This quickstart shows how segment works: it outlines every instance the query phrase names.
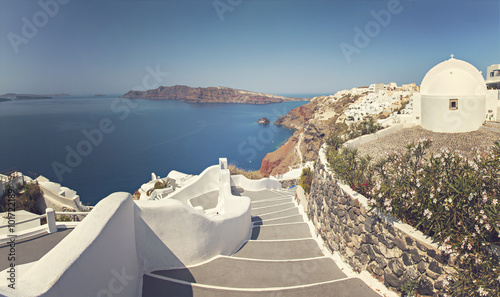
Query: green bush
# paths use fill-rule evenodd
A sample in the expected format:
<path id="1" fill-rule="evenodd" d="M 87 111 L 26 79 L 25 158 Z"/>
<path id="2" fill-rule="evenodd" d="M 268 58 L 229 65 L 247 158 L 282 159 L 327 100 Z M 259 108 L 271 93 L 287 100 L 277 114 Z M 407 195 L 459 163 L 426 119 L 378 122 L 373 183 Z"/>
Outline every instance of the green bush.
<path id="1" fill-rule="evenodd" d="M 7 203 L 9 192 L 11 190 L 17 193 L 16 189 L 9 183 L 5 183 L 3 187 L 4 187 L 4 193 L 0 200 L 0 207 L 2 212 L 6 212 L 8 210 Z"/>
<path id="2" fill-rule="evenodd" d="M 157 181 L 155 184 L 153 189 L 163 189 L 168 187 L 169 185 L 169 183 L 167 182 Z"/>
<path id="3" fill-rule="evenodd" d="M 406 282 L 402 284 L 400 288 L 402 293 L 402 296 L 413 297 L 415 297 L 416 290 L 418 283 L 416 280 L 407 280 Z"/>
<path id="4" fill-rule="evenodd" d="M 347 137 L 348 139 L 352 139 L 365 135 L 374 133 L 382 129 L 382 126 L 374 121 L 374 120 L 370 118 L 369 120 L 365 120 L 358 123 L 354 123 L 348 128 L 347 133 Z"/>
<path id="5" fill-rule="evenodd" d="M 339 135 L 335 133 L 336 134 L 332 134 L 327 138 L 326 143 L 330 149 L 336 151 L 341 148 L 343 144 L 345 141 L 342 136 Z"/>
<path id="6" fill-rule="evenodd" d="M 300 185 L 308 195 L 310 192 L 312 182 L 313 174 L 312 170 L 308 167 L 304 168 L 303 167 L 302 173 L 300 179 Z"/>
<path id="7" fill-rule="evenodd" d="M 337 178 L 344 183 L 350 186 L 354 190 L 362 194 L 367 194 L 373 186 L 373 170 L 367 170 L 371 160 L 370 157 L 360 157 L 356 149 L 346 147 L 339 150 L 328 150 L 327 158 L 330 168 L 334 171 Z"/>
<path id="8" fill-rule="evenodd" d="M 24 192 L 17 198 L 16 203 L 16 210 L 25 210 L 37 214 L 41 214 L 45 212 L 38 209 L 38 202 L 43 198 L 43 194 L 38 184 L 34 183 L 29 183 L 24 186 Z"/>
<path id="9" fill-rule="evenodd" d="M 249 179 L 256 180 L 264 178 L 264 175 L 259 171 L 254 171 L 246 170 L 239 168 L 232 164 L 229 164 L 228 167 L 229 170 L 231 175 L 242 175 Z"/>
<path id="10" fill-rule="evenodd" d="M 349 140 L 365 135 L 374 133 L 382 129 L 382 126 L 374 121 L 372 118 L 367 121 L 363 121 L 358 123 L 354 123 L 349 126 L 343 124 L 331 134 L 329 136 L 326 141 L 326 143 L 330 150 L 334 150 L 335 151 L 341 148 L 344 143 Z"/>
<path id="11" fill-rule="evenodd" d="M 72 219 L 70 215 L 57 215 L 56 217 L 56 221 L 61 222 L 67 222 L 72 221 Z"/>

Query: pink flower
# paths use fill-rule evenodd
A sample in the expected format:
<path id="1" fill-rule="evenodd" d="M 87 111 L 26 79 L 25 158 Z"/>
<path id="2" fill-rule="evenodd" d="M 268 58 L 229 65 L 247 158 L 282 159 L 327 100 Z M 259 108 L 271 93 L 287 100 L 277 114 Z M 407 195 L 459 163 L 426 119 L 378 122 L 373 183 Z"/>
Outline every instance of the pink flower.
<path id="1" fill-rule="evenodd" d="M 487 296 L 488 294 L 487 290 L 486 292 L 482 287 L 478 287 L 480 288 L 476 291 L 478 292 L 480 296 Z"/>
<path id="2" fill-rule="evenodd" d="M 430 209 L 425 209 L 423 215 L 427 217 L 427 219 L 430 219 L 432 215 L 432 211 L 428 210 Z"/>

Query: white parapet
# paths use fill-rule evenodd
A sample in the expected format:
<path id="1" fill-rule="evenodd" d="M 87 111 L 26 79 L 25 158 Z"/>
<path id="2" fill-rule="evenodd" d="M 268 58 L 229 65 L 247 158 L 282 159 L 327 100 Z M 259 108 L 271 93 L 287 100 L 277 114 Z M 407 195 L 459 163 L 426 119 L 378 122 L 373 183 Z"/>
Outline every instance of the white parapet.
<path id="1" fill-rule="evenodd" d="M 242 175 L 232 175 L 231 178 L 231 186 L 240 187 L 252 191 L 257 191 L 266 189 L 277 190 L 281 189 L 281 184 L 278 180 L 274 179 L 265 178 L 258 180 L 251 180 Z"/>
<path id="2" fill-rule="evenodd" d="M 127 283 L 123 285 L 123 289 L 114 296 L 138 296 L 140 292 L 140 281 L 142 277 L 142 272 L 137 254 L 135 236 L 134 203 L 129 193 L 115 193 L 100 201 L 86 219 L 40 260 L 34 262 L 22 274 L 16 284 L 16 294 L 20 296 L 109 296 L 114 294 L 108 293 L 110 281 L 116 282 L 116 275 L 134 276 L 127 279 Z M 4 283 L 0 288 L 0 294 L 12 295 L 12 291 Z M 47 267 L 50 267 L 50 273 L 47 273 Z M 86 277 L 91 273 L 93 277 Z"/>
<path id="3" fill-rule="evenodd" d="M 47 208 L 46 211 L 47 227 L 47 231 L 48 233 L 52 233 L 57 232 L 57 229 L 55 217 L 55 211 L 51 208 Z"/>
<path id="4" fill-rule="evenodd" d="M 42 191 L 45 202 L 47 205 L 58 210 L 64 207 L 75 209 L 77 211 L 81 211 L 86 210 L 86 207 L 81 204 L 80 198 L 76 191 L 72 190 L 57 183 L 52 182 L 43 176 L 40 176 L 35 179 Z"/>
<path id="5" fill-rule="evenodd" d="M 158 269 L 184 268 L 207 261 L 218 255 L 231 255 L 239 249 L 249 240 L 252 229 L 251 212 L 251 200 L 247 197 L 233 195 L 231 191 L 233 180 L 225 163 L 223 159 L 219 164 L 208 168 L 169 199 L 156 200 L 134 201 L 129 193 L 114 193 L 100 201 L 82 222 L 56 246 L 38 261 L 26 266 L 17 284 L 15 293 L 20 296 L 141 296 L 142 275 Z M 219 192 L 218 203 L 215 214 L 209 215 L 188 205 L 186 201 L 190 198 L 214 189 Z M 278 188 L 281 184 L 275 180 L 248 181 L 238 177 L 239 185 L 249 185 L 255 188 Z M 55 214 L 53 210 L 47 209 L 47 216 L 49 233 L 54 232 Z M 12 295 L 4 278 L 0 283 L 0 295 Z M 126 275 L 119 283 L 116 278 L 124 275 Z M 46 272 L 50 266 L 50 273 Z"/>

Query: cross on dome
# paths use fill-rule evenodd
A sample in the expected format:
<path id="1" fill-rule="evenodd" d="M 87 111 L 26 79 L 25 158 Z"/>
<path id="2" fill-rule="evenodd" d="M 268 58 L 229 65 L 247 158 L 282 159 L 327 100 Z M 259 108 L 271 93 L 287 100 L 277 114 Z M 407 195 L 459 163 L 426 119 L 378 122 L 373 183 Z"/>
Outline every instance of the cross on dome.
<path id="1" fill-rule="evenodd" d="M 452 54 L 450 55 L 451 59 L 454 59 L 454 54 Z"/>

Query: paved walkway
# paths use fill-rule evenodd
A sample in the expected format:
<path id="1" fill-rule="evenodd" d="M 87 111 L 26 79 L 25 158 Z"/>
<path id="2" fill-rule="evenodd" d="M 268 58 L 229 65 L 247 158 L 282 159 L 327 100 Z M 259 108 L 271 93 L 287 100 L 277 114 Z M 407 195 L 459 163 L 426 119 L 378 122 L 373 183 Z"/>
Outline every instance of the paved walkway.
<path id="1" fill-rule="evenodd" d="M 37 261 L 47 253 L 71 232 L 74 229 L 62 229 L 57 232 L 50 234 L 45 233 L 17 241 L 15 247 L 16 259 L 15 264 L 19 265 Z M 8 261 L 8 255 L 11 247 L 7 244 L 0 245 L 0 272 L 8 267 L 12 263 Z"/>
<path id="2" fill-rule="evenodd" d="M 435 154 L 440 152 L 441 148 L 448 147 L 452 150 L 456 150 L 468 157 L 473 157 L 475 149 L 484 150 L 491 148 L 500 137 L 500 125 L 488 121 L 488 125 L 483 126 L 477 131 L 461 133 L 441 133 L 429 131 L 424 129 L 420 126 L 402 129 L 384 137 L 359 146 L 357 148 L 360 155 L 370 155 L 375 161 L 383 157 L 388 153 L 395 151 L 402 153 L 406 152 L 406 145 L 410 142 L 412 142 L 419 138 L 432 138 L 433 142 L 428 151 Z"/>
<path id="3" fill-rule="evenodd" d="M 374 297 L 379 295 L 358 278 L 347 276 L 330 257 L 325 256 L 316 242 L 311 236 L 308 225 L 293 202 L 295 190 L 280 191 L 264 190 L 259 192 L 239 191 L 241 196 L 249 196 L 252 201 L 252 211 L 253 231 L 251 240 L 232 256 L 220 256 L 207 263 L 192 267 L 148 273 L 143 278 L 143 296 L 210 296 L 224 296 L 248 297 L 252 296 L 289 297 L 335 296 L 342 297 L 353 296 Z"/>
<path id="4" fill-rule="evenodd" d="M 302 140 L 304 135 L 304 132 L 301 132 L 299 138 L 296 148 L 298 156 L 299 156 L 300 163 L 298 164 L 302 164 L 303 160 L 303 157 L 300 149 Z"/>

